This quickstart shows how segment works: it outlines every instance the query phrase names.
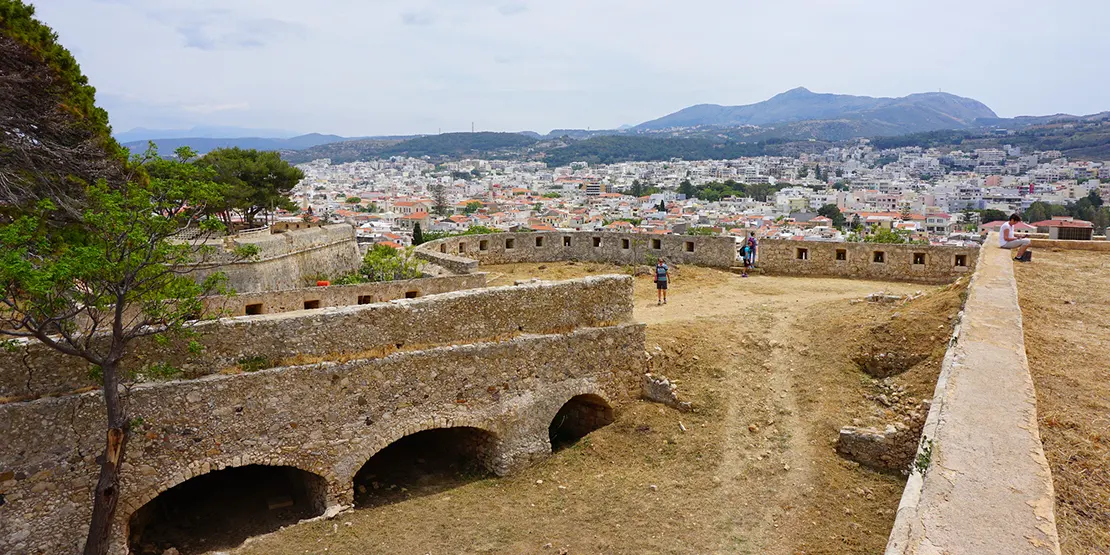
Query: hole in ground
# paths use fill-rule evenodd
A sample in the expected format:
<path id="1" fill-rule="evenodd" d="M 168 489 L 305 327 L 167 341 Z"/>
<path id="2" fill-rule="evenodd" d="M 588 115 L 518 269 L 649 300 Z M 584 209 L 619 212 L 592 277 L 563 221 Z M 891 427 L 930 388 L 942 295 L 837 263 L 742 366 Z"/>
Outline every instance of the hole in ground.
<path id="1" fill-rule="evenodd" d="M 399 439 L 372 456 L 354 476 L 355 507 L 375 507 L 433 494 L 478 480 L 491 474 L 489 469 L 492 450 L 496 443 L 496 437 L 481 429 L 469 427 L 457 427 L 422 431 Z"/>
<path id="2" fill-rule="evenodd" d="M 136 554 L 160 554 L 173 546 L 183 555 L 198 554 L 238 546 L 250 537 L 272 532 L 279 528 L 324 513 L 326 500 L 326 479 L 293 467 L 250 465 L 244 467 L 230 468 L 195 477 L 163 492 L 135 512 L 129 521 L 130 551 Z"/>
<path id="3" fill-rule="evenodd" d="M 606 401 L 597 395 L 587 394 L 573 397 L 562 406 L 549 425 L 549 436 L 553 452 L 569 447 L 591 432 L 612 423 L 614 419 L 613 410 Z"/>

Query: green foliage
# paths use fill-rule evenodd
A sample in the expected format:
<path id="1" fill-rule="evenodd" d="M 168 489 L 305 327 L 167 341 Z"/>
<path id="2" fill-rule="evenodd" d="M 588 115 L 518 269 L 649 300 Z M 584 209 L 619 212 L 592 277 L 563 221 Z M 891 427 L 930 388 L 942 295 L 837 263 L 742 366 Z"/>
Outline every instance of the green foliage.
<path id="1" fill-rule="evenodd" d="M 170 364 L 161 362 L 157 362 L 149 366 L 140 372 L 141 376 L 147 379 L 159 381 L 163 381 L 177 379 L 185 374 L 182 370 Z"/>
<path id="2" fill-rule="evenodd" d="M 426 240 L 424 236 L 422 228 L 420 224 L 416 222 L 413 229 L 413 238 L 412 242 L 414 246 L 418 246 L 424 243 Z"/>
<path id="3" fill-rule="evenodd" d="M 980 225 L 996 221 L 1007 221 L 1010 215 L 997 209 L 987 209 L 985 210 L 976 211 L 979 215 Z"/>
<path id="4" fill-rule="evenodd" d="M 203 352 L 205 348 L 202 344 L 195 340 L 190 340 L 187 345 L 187 349 L 190 354 L 194 356 L 198 356 Z"/>
<path id="5" fill-rule="evenodd" d="M 348 204 L 361 204 L 362 199 L 360 197 L 354 196 L 350 196 L 345 199 L 345 203 Z"/>
<path id="6" fill-rule="evenodd" d="M 685 195 L 687 199 L 693 199 L 696 195 L 696 189 L 688 179 L 681 182 L 677 190 L 678 194 Z"/>
<path id="7" fill-rule="evenodd" d="M 880 228 L 862 239 L 863 242 L 870 243 L 895 244 L 927 244 L 927 241 L 916 241 L 911 239 L 911 232 L 902 230 L 889 230 L 884 228 Z"/>
<path id="8" fill-rule="evenodd" d="M 472 235 L 487 234 L 500 233 L 500 231 L 486 226 L 479 225 L 475 225 L 470 227 L 464 232 L 463 232 L 456 235 Z"/>
<path id="9" fill-rule="evenodd" d="M 254 372 L 274 367 L 275 363 L 265 356 L 257 355 L 247 356 L 239 358 L 236 362 L 237 365 L 242 372 Z"/>
<path id="10" fill-rule="evenodd" d="M 594 136 L 588 139 L 572 142 L 564 147 L 547 150 L 544 161 L 551 167 L 568 165 L 572 162 L 586 162 L 590 164 L 608 164 L 627 161 L 665 161 L 675 157 L 686 160 L 731 159 L 749 156 L 758 156 L 766 154 L 765 143 L 718 142 L 704 139 L 684 138 L 655 138 L 633 135 Z"/>
<path id="11" fill-rule="evenodd" d="M 445 186 L 441 183 L 436 182 L 430 187 L 433 198 L 433 213 L 434 213 L 440 216 L 446 216 L 452 210 L 449 204 Z"/>
<path id="12" fill-rule="evenodd" d="M 923 476 L 926 472 L 931 464 L 934 445 L 933 440 L 923 436 L 921 440 L 919 450 L 911 466 L 910 472 L 919 474 Z"/>
<path id="13" fill-rule="evenodd" d="M 821 216 L 827 217 L 831 219 L 834 227 L 838 229 L 843 228 L 846 222 L 846 218 L 835 204 L 827 204 L 818 209 L 818 214 Z"/>
<path id="14" fill-rule="evenodd" d="M 656 207 L 657 212 L 666 212 L 667 208 L 665 202 L 661 199 L 659 203 Z"/>
<path id="15" fill-rule="evenodd" d="M 414 256 L 412 248 L 407 249 L 403 252 L 388 246 L 378 244 L 369 250 L 364 257 L 360 272 L 367 281 L 374 282 L 413 279 L 422 277 L 421 262 Z"/>
<path id="16" fill-rule="evenodd" d="M 561 194 L 553 192 L 548 192 L 543 195 L 543 198 L 553 198 L 551 199 L 557 198 L 561 198 Z"/>
<path id="17" fill-rule="evenodd" d="M 236 148 L 214 149 L 199 160 L 197 165 L 213 170 L 216 181 L 225 187 L 221 203 L 212 205 L 211 212 L 219 214 L 229 228 L 233 212 L 239 214 L 248 226 L 253 226 L 255 218 L 264 211 L 283 209 L 291 211 L 297 209 L 289 197 L 290 190 L 304 177 L 303 172 L 282 159 L 278 153 L 270 151 L 247 150 Z"/>
<path id="18" fill-rule="evenodd" d="M 765 184 L 741 184 L 731 179 L 724 182 L 712 182 L 697 186 L 695 196 L 700 199 L 710 202 L 716 202 L 723 198 L 730 197 L 736 197 L 740 198 L 749 197 L 762 202 L 766 201 L 771 195 L 779 190 L 780 186 Z"/>
<path id="19" fill-rule="evenodd" d="M 686 235 L 697 236 L 714 236 L 718 234 L 713 228 L 707 227 L 691 227 L 686 230 Z"/>
<path id="20" fill-rule="evenodd" d="M 478 201 L 471 201 L 466 204 L 464 208 L 464 214 L 472 214 L 483 208 L 483 204 Z"/>
<path id="21" fill-rule="evenodd" d="M 352 285 L 364 283 L 368 280 L 359 273 L 352 273 L 340 277 L 333 281 L 333 285 Z"/>

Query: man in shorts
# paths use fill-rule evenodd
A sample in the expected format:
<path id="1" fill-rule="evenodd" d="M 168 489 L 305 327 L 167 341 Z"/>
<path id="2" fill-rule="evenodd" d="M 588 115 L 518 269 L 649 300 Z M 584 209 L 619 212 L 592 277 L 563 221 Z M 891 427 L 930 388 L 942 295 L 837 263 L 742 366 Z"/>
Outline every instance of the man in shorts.
<path id="1" fill-rule="evenodd" d="M 666 298 L 669 278 L 668 280 L 669 268 L 662 258 L 659 258 L 655 269 L 655 278 L 654 280 L 657 286 L 657 304 L 661 305 L 667 302 Z"/>
<path id="2" fill-rule="evenodd" d="M 1016 249 L 1017 255 L 1014 260 L 1022 262 L 1027 262 L 1031 261 L 1031 255 L 1028 251 L 1031 244 L 1031 240 L 1027 238 L 1017 238 L 1014 232 L 1014 226 L 1023 220 L 1015 213 L 1010 216 L 1008 221 L 1002 225 L 1000 229 L 999 242 L 1000 248 L 1013 250 Z"/>

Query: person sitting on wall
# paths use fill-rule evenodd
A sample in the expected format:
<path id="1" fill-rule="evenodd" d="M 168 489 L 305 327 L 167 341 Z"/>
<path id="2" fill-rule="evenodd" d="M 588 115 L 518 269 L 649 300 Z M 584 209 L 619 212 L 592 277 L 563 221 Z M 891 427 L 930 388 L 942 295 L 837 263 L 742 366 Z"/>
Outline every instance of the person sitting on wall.
<path id="1" fill-rule="evenodd" d="M 1014 232 L 1014 226 L 1023 220 L 1018 214 L 1014 213 L 1009 218 L 1000 228 L 999 243 L 1001 248 L 1006 249 L 1017 249 L 1017 256 L 1014 260 L 1022 262 L 1027 262 L 1031 261 L 1031 253 L 1028 251 L 1031 244 L 1031 240 L 1027 238 L 1017 238 Z"/>
<path id="2" fill-rule="evenodd" d="M 661 305 L 667 302 L 666 298 L 668 286 L 668 278 L 669 268 L 662 258 L 659 258 L 655 269 L 655 276 L 654 280 L 657 286 L 657 304 Z"/>

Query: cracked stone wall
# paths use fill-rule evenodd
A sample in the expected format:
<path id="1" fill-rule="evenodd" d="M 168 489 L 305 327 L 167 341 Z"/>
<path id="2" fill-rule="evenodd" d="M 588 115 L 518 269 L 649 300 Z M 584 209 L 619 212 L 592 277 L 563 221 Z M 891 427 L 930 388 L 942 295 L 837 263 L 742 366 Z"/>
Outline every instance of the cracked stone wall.
<path id="1" fill-rule="evenodd" d="M 978 247 L 860 243 L 778 240 L 766 239 L 760 242 L 758 249 L 758 266 L 766 273 L 776 275 L 839 277 L 891 281 L 904 281 L 934 284 L 949 283 L 974 271 L 979 255 Z"/>
<path id="2" fill-rule="evenodd" d="M 480 264 L 498 264 L 528 262 L 548 262 L 569 260 L 626 264 L 643 264 L 662 256 L 670 263 L 725 268 L 735 265 L 736 247 L 734 239 L 730 237 L 663 235 L 605 232 L 533 232 L 529 233 L 502 233 L 451 237 L 424 243 L 416 249 L 418 256 L 457 273 L 476 271 L 478 265 L 467 262 L 474 259 Z"/>
<path id="3" fill-rule="evenodd" d="M 536 282 L 521 285 L 468 290 L 380 303 L 230 318 L 202 323 L 191 330 L 194 335 L 166 343 L 150 338 L 135 340 L 124 363 L 124 369 L 141 372 L 155 361 L 169 364 L 181 371 L 181 377 L 197 377 L 234 368 L 242 360 L 256 357 L 264 367 L 297 357 L 321 357 L 381 350 L 409 349 L 448 343 L 464 343 L 522 333 L 548 333 L 630 320 L 632 309 L 632 279 L 626 276 L 600 276 L 562 282 Z M 88 364 L 44 347 L 35 341 L 0 350 L 0 398 L 23 400 L 98 386 L 90 376 Z M 189 350 L 191 340 L 202 348 Z"/>
<path id="4" fill-rule="evenodd" d="M 629 278 L 605 277 L 578 281 L 577 287 L 546 283 L 488 291 L 495 295 L 518 295 L 531 301 L 531 310 L 552 317 L 562 311 L 553 307 L 583 296 L 604 310 L 581 313 L 568 329 L 518 332 L 515 336 L 497 337 L 498 326 L 483 325 L 482 320 L 516 321 L 508 311 L 529 307 L 501 305 L 492 312 L 433 311 L 434 321 L 449 329 L 449 320 L 472 321 L 480 339 L 341 362 L 327 362 L 232 374 L 213 374 L 197 379 L 132 385 L 125 398 L 135 428 L 127 447 L 114 539 L 115 553 L 125 552 L 129 516 L 161 492 L 190 478 L 223 468 L 259 464 L 295 467 L 325 479 L 328 506 L 351 504 L 354 475 L 371 456 L 397 439 L 426 429 L 466 426 L 488 431 L 496 440 L 489 462 L 495 473 L 506 474 L 550 453 L 549 425 L 564 403 L 578 395 L 591 395 L 611 405 L 636 396 L 644 368 L 644 326 L 621 323 L 631 320 L 631 284 Z M 10 432 L 0 449 L 0 553 L 74 553 L 83 540 L 105 427 L 101 394 L 95 391 L 0 405 L 0 428 Z M 331 329 L 317 322 L 295 330 L 307 340 L 325 340 L 329 333 L 350 333 L 351 324 Z M 404 300 L 410 322 L 437 305 Z M 287 328 L 312 322 L 311 318 L 285 319 Z M 479 291 L 448 294 L 490 300 Z M 393 326 L 412 328 L 395 319 Z"/>

